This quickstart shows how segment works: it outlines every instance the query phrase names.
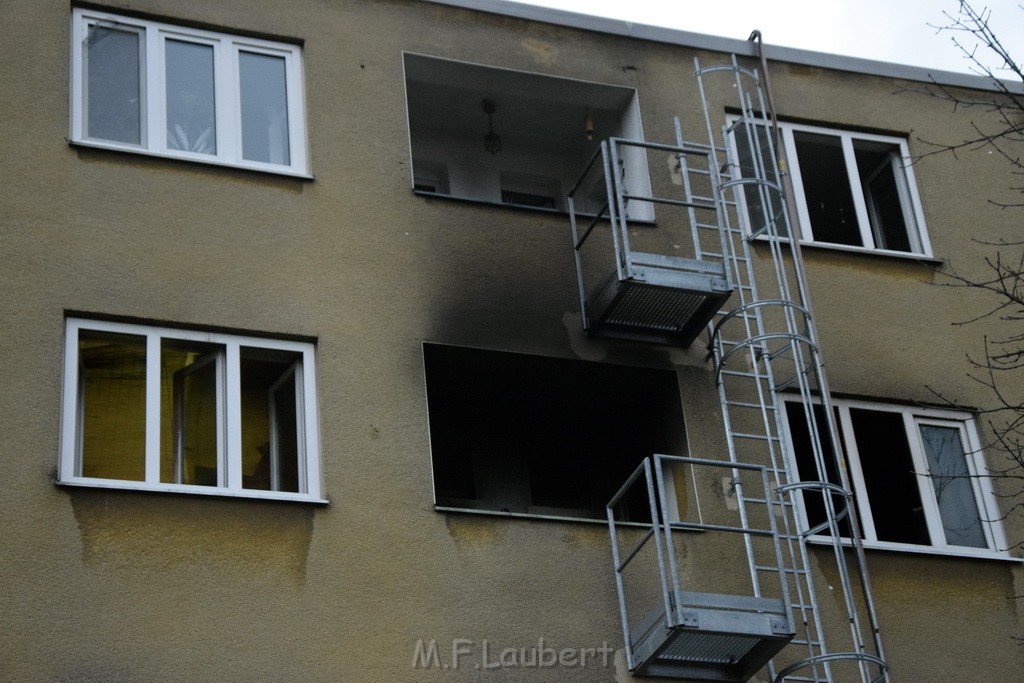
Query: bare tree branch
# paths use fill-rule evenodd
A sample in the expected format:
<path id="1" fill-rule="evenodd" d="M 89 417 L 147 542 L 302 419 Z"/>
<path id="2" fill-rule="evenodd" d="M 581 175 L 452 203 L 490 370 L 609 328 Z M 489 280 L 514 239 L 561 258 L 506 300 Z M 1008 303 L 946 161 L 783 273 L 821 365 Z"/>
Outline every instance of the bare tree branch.
<path id="1" fill-rule="evenodd" d="M 975 412 L 989 435 L 982 447 L 987 453 L 988 467 L 987 477 L 1000 481 L 999 492 L 1004 516 L 1024 514 L 1024 330 L 1024 240 L 1003 240 L 995 242 L 974 241 L 991 250 L 975 272 L 970 274 L 951 265 L 937 270 L 940 286 L 966 288 L 988 296 L 979 313 L 953 324 L 962 326 L 985 322 L 991 334 L 983 336 L 980 353 L 966 355 L 968 379 L 984 388 L 990 400 Z M 928 157 L 947 154 L 959 160 L 962 155 L 981 152 L 998 155 L 1007 165 L 1007 189 L 1024 196 L 1024 183 L 1014 183 L 1024 172 L 1024 66 L 1013 59 L 990 25 L 991 11 L 985 7 L 978 12 L 968 0 L 960 0 L 956 13 L 944 12 L 948 23 L 932 28 L 949 35 L 954 45 L 968 61 L 973 72 L 990 80 L 990 92 L 963 92 L 933 80 L 929 85 L 904 87 L 900 92 L 929 96 L 949 105 L 953 114 L 970 116 L 970 133 L 957 142 L 918 139 L 927 149 L 909 162 L 914 163 Z M 1001 209 L 1024 208 L 1024 200 L 1007 202 L 988 199 L 990 204 Z M 957 406 L 955 399 L 929 387 L 936 397 L 950 406 Z M 1024 539 L 1011 547 L 1024 548 Z M 1024 637 L 1014 637 L 1024 646 Z"/>

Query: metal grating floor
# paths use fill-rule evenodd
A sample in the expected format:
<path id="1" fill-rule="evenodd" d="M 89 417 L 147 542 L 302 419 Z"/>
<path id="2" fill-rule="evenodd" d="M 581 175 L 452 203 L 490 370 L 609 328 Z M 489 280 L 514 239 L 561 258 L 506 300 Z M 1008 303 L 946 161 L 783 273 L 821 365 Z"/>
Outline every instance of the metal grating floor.
<path id="1" fill-rule="evenodd" d="M 657 656 L 661 659 L 679 660 L 707 664 L 733 664 L 743 659 L 760 641 L 755 637 L 729 634 L 693 633 L 680 632 Z"/>
<path id="2" fill-rule="evenodd" d="M 629 640 L 635 673 L 646 676 L 740 682 L 746 681 L 791 640 L 794 634 L 785 603 L 779 599 L 702 593 L 682 592 L 672 601 L 681 605 L 680 611 L 666 615 L 662 607 L 654 608 L 643 621 L 632 627 Z"/>
<path id="3" fill-rule="evenodd" d="M 687 287 L 657 285 L 631 280 L 619 281 L 611 278 L 592 296 L 590 304 L 590 332 L 602 335 L 685 346 L 690 345 L 729 297 L 731 290 L 722 291 L 710 277 L 706 287 L 700 282 L 689 282 Z"/>
<path id="4" fill-rule="evenodd" d="M 616 305 L 605 318 L 605 322 L 609 324 L 648 328 L 679 333 L 707 301 L 708 294 L 658 287 L 630 285 L 626 286 Z"/>

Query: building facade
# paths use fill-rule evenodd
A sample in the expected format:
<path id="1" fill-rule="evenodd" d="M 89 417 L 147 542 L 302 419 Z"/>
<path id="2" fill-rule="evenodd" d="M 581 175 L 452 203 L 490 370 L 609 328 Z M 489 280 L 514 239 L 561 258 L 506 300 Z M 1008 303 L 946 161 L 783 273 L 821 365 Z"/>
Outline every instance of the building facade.
<path id="1" fill-rule="evenodd" d="M 653 452 L 726 461 L 728 449 L 706 332 L 698 325 L 694 340 L 648 340 L 585 324 L 567 210 L 600 215 L 606 187 L 583 173 L 602 140 L 612 137 L 675 145 L 678 135 L 706 141 L 741 114 L 728 79 L 698 89 L 694 63 L 757 66 L 755 45 L 494 2 L 398 0 L 110 3 L 15 2 L 1 30 L 9 62 L 3 73 L 3 311 L 2 488 L 0 680 L 629 680 L 604 504 Z M 782 146 L 789 154 L 807 285 L 833 397 L 887 663 L 894 681 L 1019 679 L 1024 585 L 1014 481 L 986 476 L 1003 466 L 982 413 L 994 396 L 966 375 L 985 338 L 1006 333 L 996 320 L 963 325 L 990 304 L 983 293 L 942 286 L 951 272 L 982 278 L 992 243 L 1016 238 L 1017 216 L 990 206 L 1013 182 L 996 154 L 928 155 L 926 142 L 969 138 L 972 120 L 904 87 L 930 82 L 925 70 L 769 48 L 768 57 Z M 630 235 L 653 250 L 683 254 L 669 209 L 634 198 L 669 194 L 685 185 L 675 154 L 635 148 L 624 151 L 611 172 L 631 187 Z M 750 583 L 745 559 L 700 531 L 676 531 L 686 576 L 713 593 L 730 592 Z M 669 485 L 673 516 L 709 521 L 733 504 L 728 484 L 680 466 Z M 843 620 L 832 547 L 811 541 L 807 556 L 823 621 Z M 800 473 L 813 437 L 780 389 L 785 463 Z M 774 207 L 740 191 L 731 208 L 739 229 L 753 232 Z M 745 174 L 743 149 L 767 149 L 735 134 L 725 138 L 737 177 Z M 825 515 L 808 496 L 791 513 L 806 530 Z M 772 238 L 752 238 L 754 269 L 770 270 Z M 935 73 L 953 89 L 987 91 L 983 79 Z M 644 528 L 643 502 L 622 513 Z"/>

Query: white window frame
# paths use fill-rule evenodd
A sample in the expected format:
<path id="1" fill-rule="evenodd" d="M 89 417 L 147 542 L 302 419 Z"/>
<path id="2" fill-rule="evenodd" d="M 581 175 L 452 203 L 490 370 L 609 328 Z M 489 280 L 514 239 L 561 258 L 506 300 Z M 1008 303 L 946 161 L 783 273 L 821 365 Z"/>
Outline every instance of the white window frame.
<path id="1" fill-rule="evenodd" d="M 308 342 L 262 338 L 250 336 L 68 317 L 66 321 L 60 450 L 58 481 L 61 485 L 168 492 L 323 503 L 320 475 L 319 419 L 316 393 L 314 344 Z M 83 330 L 142 336 L 146 339 L 145 460 L 145 481 L 135 481 L 81 476 L 83 386 L 79 365 L 79 332 Z M 216 358 L 218 373 L 217 427 L 218 443 L 218 485 L 210 486 L 160 482 L 160 436 L 161 424 L 160 347 L 163 339 L 222 345 L 225 351 Z M 244 347 L 295 352 L 301 356 L 288 372 L 295 374 L 296 380 L 299 492 L 272 491 L 242 488 L 242 427 L 240 349 Z"/>
<path id="2" fill-rule="evenodd" d="M 917 183 L 906 139 L 902 137 L 849 131 L 841 129 L 779 121 L 779 127 L 783 150 L 788 161 L 797 216 L 791 217 L 802 243 L 838 250 L 875 253 L 907 258 L 934 258 L 917 187 Z M 815 240 L 811 224 L 793 132 L 807 132 L 840 138 L 861 239 L 863 246 L 847 245 Z M 903 161 L 896 174 L 897 188 L 908 229 L 910 252 L 877 247 L 869 214 L 871 210 L 865 202 L 854 155 L 854 140 L 874 142 L 898 146 L 900 157 Z M 748 234 L 752 233 L 744 192 L 738 191 L 742 219 Z M 730 135 L 733 159 L 739 159 L 736 136 Z M 738 121 L 737 116 L 727 118 L 730 125 Z"/>
<path id="3" fill-rule="evenodd" d="M 72 16 L 71 45 L 71 142 L 82 145 L 275 173 L 309 178 L 302 50 L 296 45 L 184 27 L 76 7 Z M 85 47 L 89 27 L 101 25 L 138 33 L 140 37 L 141 144 L 134 144 L 88 137 L 86 132 Z M 212 46 L 214 51 L 215 118 L 217 150 L 213 155 L 169 148 L 167 142 L 165 77 L 166 73 L 165 42 L 169 39 Z M 289 153 L 289 164 L 279 164 L 244 159 L 242 155 L 241 112 L 239 89 L 239 52 L 250 52 L 283 58 L 285 63 Z"/>
<path id="4" fill-rule="evenodd" d="M 865 547 L 921 553 L 998 559 L 1019 560 L 1010 556 L 995 493 L 987 469 L 974 417 L 967 412 L 849 399 L 833 399 L 832 403 L 838 414 L 848 471 L 854 491 L 862 493 L 855 503 Z M 850 409 L 860 409 L 899 414 L 902 418 L 931 544 L 925 545 L 878 540 L 873 515 L 866 492 L 867 488 L 852 425 Z M 988 548 L 977 548 L 947 544 L 919 428 L 922 424 L 956 428 L 961 434 L 969 476 Z M 787 450 L 792 472 L 798 472 L 796 455 L 791 445 L 793 441 L 789 426 L 786 396 L 781 399 L 784 433 L 789 446 Z M 810 529 L 803 497 L 797 496 L 801 529 Z M 831 543 L 827 536 L 815 535 L 810 540 Z"/>

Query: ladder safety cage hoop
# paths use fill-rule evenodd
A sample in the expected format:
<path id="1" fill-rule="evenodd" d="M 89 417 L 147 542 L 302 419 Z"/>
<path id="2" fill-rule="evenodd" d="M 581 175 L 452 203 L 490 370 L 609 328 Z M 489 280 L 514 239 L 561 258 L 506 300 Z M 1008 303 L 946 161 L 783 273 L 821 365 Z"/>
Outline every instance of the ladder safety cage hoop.
<path id="1" fill-rule="evenodd" d="M 782 494 L 805 490 L 818 490 L 824 495 L 838 496 L 843 504 L 834 514 L 824 521 L 801 532 L 804 538 L 810 537 L 827 528 L 831 528 L 835 535 L 836 531 L 836 524 L 850 515 L 850 503 L 853 495 L 848 491 L 837 485 L 830 482 L 820 481 L 803 481 L 777 487 L 776 492 L 781 498 Z"/>

